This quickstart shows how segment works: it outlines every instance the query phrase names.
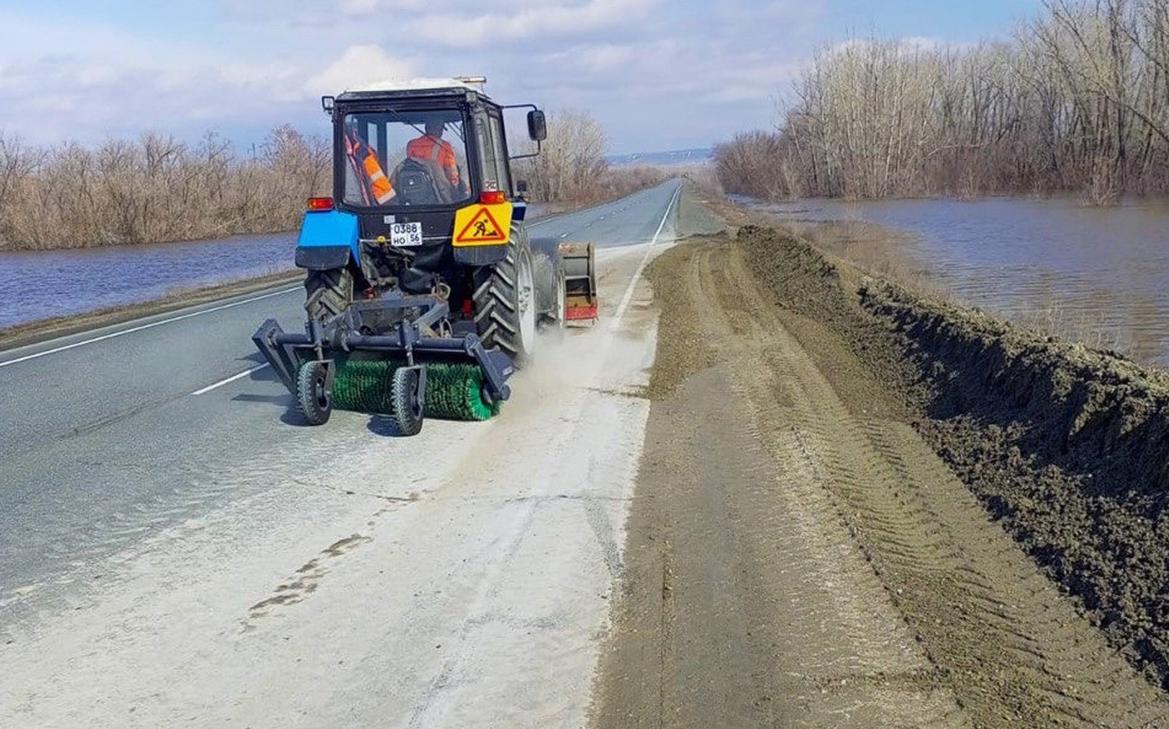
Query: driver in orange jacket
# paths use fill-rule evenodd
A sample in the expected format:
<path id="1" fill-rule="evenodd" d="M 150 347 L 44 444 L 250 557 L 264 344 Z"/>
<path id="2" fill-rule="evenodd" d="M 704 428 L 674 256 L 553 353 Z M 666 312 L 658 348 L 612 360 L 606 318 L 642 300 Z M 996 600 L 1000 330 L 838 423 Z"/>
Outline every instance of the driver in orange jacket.
<path id="1" fill-rule="evenodd" d="M 406 151 L 408 157 L 420 160 L 430 160 L 436 163 L 444 172 L 448 181 L 454 189 L 461 190 L 461 179 L 456 154 L 451 144 L 442 139 L 445 123 L 437 119 L 431 119 L 425 123 L 425 133 L 421 136 L 408 142 Z"/>

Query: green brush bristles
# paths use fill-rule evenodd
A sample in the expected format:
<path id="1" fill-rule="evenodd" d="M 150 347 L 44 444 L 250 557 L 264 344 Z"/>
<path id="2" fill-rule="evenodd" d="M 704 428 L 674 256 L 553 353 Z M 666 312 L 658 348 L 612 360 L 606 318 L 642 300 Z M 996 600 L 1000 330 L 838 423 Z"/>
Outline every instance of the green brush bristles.
<path id="1" fill-rule="evenodd" d="M 360 360 L 354 361 L 339 357 L 335 362 L 336 368 L 332 389 L 333 406 L 339 409 L 371 413 L 389 413 L 391 375 L 398 364 L 387 361 Z"/>
<path id="2" fill-rule="evenodd" d="M 479 367 L 470 364 L 429 363 L 424 365 L 426 373 L 426 387 L 424 409 L 426 417 L 455 420 L 476 421 L 486 420 L 499 413 L 499 403 L 487 404 L 482 397 L 483 376 Z M 338 357 L 332 390 L 334 408 L 369 413 L 386 413 L 390 411 L 391 379 L 394 370 L 406 363 L 392 360 L 356 360 Z"/>
<path id="3" fill-rule="evenodd" d="M 426 376 L 425 415 L 429 417 L 456 420 L 479 421 L 487 420 L 500 412 L 500 402 L 486 403 L 483 398 L 483 377 L 481 369 L 477 365 L 433 363 L 425 365 Z"/>

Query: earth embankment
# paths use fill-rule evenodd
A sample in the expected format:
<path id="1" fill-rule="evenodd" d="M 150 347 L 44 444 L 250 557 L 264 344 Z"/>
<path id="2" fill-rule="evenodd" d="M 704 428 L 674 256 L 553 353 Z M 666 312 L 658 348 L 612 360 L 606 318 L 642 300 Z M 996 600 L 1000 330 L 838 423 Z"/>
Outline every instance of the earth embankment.
<path id="1" fill-rule="evenodd" d="M 922 296 L 880 279 L 864 275 L 795 238 L 768 229 L 745 228 L 739 239 L 775 302 L 834 327 L 871 372 L 883 373 L 907 404 L 913 426 L 981 501 L 990 516 L 1003 524 L 1042 569 L 1077 598 L 1116 645 L 1155 680 L 1169 686 L 1169 565 L 1164 552 L 1169 539 L 1169 377 L 1110 352 L 1096 351 L 1037 335 L 980 312 Z"/>
<path id="2" fill-rule="evenodd" d="M 946 388 L 967 388 L 968 398 L 1000 397 L 991 369 L 984 390 L 974 391 L 954 369 L 992 364 L 924 338 L 897 304 L 925 312 L 932 306 L 827 258 L 801 240 L 770 230 L 746 227 L 735 240 L 720 236 L 677 246 L 654 262 L 650 275 L 661 314 L 645 449 L 629 518 L 623 579 L 594 699 L 594 727 L 818 726 L 1151 727 L 1169 722 L 1164 693 L 1141 672 L 1151 665 L 1124 633 L 1099 630 L 1100 613 L 1067 593 L 1046 556 L 1030 541 L 1042 514 L 1055 520 L 1064 502 L 1038 503 L 1042 490 L 1021 466 L 1041 457 L 968 404 L 963 409 Z M 993 466 L 1002 504 L 970 474 L 979 447 L 1007 459 Z M 1080 548 L 1100 565 L 1099 584 L 1121 555 L 1101 542 Z M 1089 509 L 1085 498 L 1070 494 L 1064 500 Z M 1071 533 L 1056 534 L 1070 550 Z"/>

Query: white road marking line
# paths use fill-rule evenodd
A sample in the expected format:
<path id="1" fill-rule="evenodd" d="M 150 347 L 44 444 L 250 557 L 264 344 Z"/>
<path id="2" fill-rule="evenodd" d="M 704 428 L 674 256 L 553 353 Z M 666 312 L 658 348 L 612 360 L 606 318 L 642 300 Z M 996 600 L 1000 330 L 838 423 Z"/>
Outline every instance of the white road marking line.
<path id="1" fill-rule="evenodd" d="M 627 288 L 612 320 L 611 329 L 616 330 L 620 325 L 622 319 L 629 305 L 637 285 L 653 252 L 666 221 L 682 188 L 682 184 L 679 184 L 667 207 L 662 219 L 654 235 Z"/>
<path id="2" fill-rule="evenodd" d="M 218 306 L 123 330 L 39 352 L 9 360 L 0 362 L 0 368 L 27 361 L 83 346 L 183 320 L 236 307 L 280 295 L 302 290 L 300 286 L 284 289 L 259 296 Z"/>
<path id="3" fill-rule="evenodd" d="M 670 212 L 680 193 L 683 185 L 680 182 L 670 201 L 651 242 L 651 246 L 656 244 Z"/>
<path id="4" fill-rule="evenodd" d="M 270 366 L 266 363 L 248 369 L 235 375 L 231 376 L 213 384 L 190 393 L 193 396 L 203 395 L 231 382 L 238 380 L 253 373 Z"/>

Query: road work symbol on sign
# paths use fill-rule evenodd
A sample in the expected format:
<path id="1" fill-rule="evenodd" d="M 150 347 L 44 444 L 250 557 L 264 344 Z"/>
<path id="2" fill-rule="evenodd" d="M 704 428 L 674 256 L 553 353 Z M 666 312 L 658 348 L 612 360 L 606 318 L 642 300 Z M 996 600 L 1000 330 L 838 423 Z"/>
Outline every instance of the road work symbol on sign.
<path id="1" fill-rule="evenodd" d="M 455 245 L 477 245 L 506 243 L 509 238 L 509 230 L 511 219 L 511 205 L 506 203 L 499 205 L 485 205 L 462 209 L 456 215 L 456 234 L 454 241 Z"/>

